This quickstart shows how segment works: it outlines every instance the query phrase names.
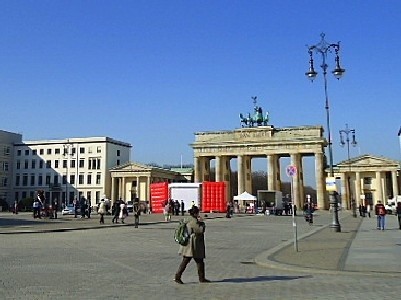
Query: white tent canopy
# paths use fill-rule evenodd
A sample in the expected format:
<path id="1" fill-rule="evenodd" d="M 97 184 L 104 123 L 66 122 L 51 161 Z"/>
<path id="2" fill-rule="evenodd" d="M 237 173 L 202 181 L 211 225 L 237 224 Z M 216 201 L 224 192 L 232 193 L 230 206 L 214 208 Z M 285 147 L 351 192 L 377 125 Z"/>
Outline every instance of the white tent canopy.
<path id="1" fill-rule="evenodd" d="M 234 200 L 247 201 L 253 201 L 257 199 L 256 196 L 253 195 L 245 191 L 241 194 L 233 197 Z"/>

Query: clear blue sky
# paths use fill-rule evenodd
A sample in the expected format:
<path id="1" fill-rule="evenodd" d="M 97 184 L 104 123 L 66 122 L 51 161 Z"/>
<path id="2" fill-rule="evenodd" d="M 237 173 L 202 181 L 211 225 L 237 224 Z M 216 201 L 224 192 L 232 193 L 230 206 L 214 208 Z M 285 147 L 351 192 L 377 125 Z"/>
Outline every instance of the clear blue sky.
<path id="1" fill-rule="evenodd" d="M 367 153 L 400 160 L 400 146 L 397 134 L 401 124 L 400 115 L 401 29 L 401 2 L 396 0 L 322 1 L 293 1 L 287 0 L 265 1 L 151 1 L 73 1 L 23 1 L 13 0 L 0 3 L 0 73 L 1 129 L 23 134 L 24 140 L 96 136 L 108 136 L 133 144 L 133 160 L 143 163 L 180 164 L 181 154 L 184 163 L 193 163 L 193 152 L 189 145 L 194 141 L 194 132 L 235 129 L 240 127 L 238 114 L 252 111 L 252 96 L 258 96 L 259 104 L 270 113 L 270 123 L 276 127 L 307 125 L 325 125 L 324 92 L 319 56 L 314 58 L 319 77 L 312 83 L 305 78 L 309 59 L 306 46 L 320 42 L 320 32 L 325 32 L 327 41 L 334 43 L 341 41 L 341 62 L 347 73 L 339 82 L 329 74 L 328 87 L 335 163 L 347 158 L 346 149 L 339 147 L 339 131 L 347 124 L 357 131 L 358 148 L 351 149 L 351 156 Z M 330 70 L 334 69 L 334 56 L 330 54 L 328 61 Z"/>

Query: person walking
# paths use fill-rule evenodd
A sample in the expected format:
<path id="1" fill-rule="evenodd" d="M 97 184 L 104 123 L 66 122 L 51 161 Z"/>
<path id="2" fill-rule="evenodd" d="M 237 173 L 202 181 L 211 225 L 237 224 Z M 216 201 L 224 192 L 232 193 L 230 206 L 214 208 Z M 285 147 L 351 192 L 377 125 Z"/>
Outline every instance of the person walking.
<path id="1" fill-rule="evenodd" d="M 121 223 L 125 224 L 124 223 L 125 218 L 128 216 L 128 213 L 126 205 L 124 201 L 121 201 L 120 206 L 120 211 L 119 218 L 121 219 Z"/>
<path id="2" fill-rule="evenodd" d="M 100 224 L 104 224 L 104 215 L 106 212 L 106 204 L 104 200 L 105 199 L 101 199 L 101 200 L 98 207 L 98 213 L 100 216 L 100 221 L 99 219 Z"/>
<path id="3" fill-rule="evenodd" d="M 378 200 L 376 205 L 375 206 L 375 213 L 377 217 L 377 229 L 385 230 L 385 221 L 386 211 L 385 206 L 380 202 L 382 201 Z"/>
<path id="4" fill-rule="evenodd" d="M 399 228 L 401 231 L 401 202 L 397 202 L 396 211 L 397 216 L 398 220 Z"/>
<path id="5" fill-rule="evenodd" d="M 83 195 L 82 195 L 79 202 L 80 208 L 81 218 L 85 218 L 87 206 L 86 200 Z"/>
<path id="6" fill-rule="evenodd" d="M 189 211 L 190 215 L 189 219 L 187 221 L 187 229 L 190 234 L 190 238 L 187 245 L 185 246 L 180 245 L 179 253 L 182 257 L 182 261 L 175 275 L 174 281 L 179 284 L 183 284 L 183 281 L 181 279 L 182 275 L 186 268 L 188 264 L 193 258 L 197 265 L 198 275 L 200 283 L 208 283 L 211 281 L 205 278 L 205 265 L 204 261 L 205 257 L 205 243 L 204 238 L 205 228 L 205 224 L 202 219 L 199 215 L 199 209 L 197 206 L 193 206 L 191 210 Z"/>
<path id="7" fill-rule="evenodd" d="M 113 210 L 113 216 L 112 223 L 118 223 L 118 219 L 120 214 L 120 204 L 121 200 L 117 200 L 113 205 L 114 209 Z"/>
<path id="8" fill-rule="evenodd" d="M 169 220 L 169 204 L 168 200 L 166 200 L 164 206 L 163 210 L 164 218 L 165 222 L 168 222 Z"/>
<path id="9" fill-rule="evenodd" d="M 58 209 L 58 204 L 57 199 L 55 199 L 53 204 L 52 207 L 53 207 L 54 219 L 57 219 L 58 215 L 57 217 Z"/>

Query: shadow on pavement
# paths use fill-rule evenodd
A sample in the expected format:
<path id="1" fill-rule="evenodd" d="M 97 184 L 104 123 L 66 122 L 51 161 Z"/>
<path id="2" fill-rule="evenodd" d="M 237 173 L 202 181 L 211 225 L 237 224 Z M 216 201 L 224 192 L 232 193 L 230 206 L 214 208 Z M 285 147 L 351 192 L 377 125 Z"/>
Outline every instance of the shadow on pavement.
<path id="1" fill-rule="evenodd" d="M 212 281 L 215 283 L 245 283 L 249 282 L 278 281 L 285 281 L 301 279 L 307 278 L 311 278 L 314 276 L 310 275 L 306 275 L 304 276 L 259 276 L 251 278 L 231 278 L 225 279 L 218 281 Z"/>

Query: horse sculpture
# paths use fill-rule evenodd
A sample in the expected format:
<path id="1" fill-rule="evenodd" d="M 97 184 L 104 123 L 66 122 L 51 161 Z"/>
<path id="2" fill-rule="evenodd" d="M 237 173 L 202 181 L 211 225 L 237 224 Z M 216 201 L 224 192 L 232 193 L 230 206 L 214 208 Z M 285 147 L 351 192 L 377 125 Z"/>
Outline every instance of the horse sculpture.
<path id="1" fill-rule="evenodd" d="M 257 103 L 256 98 L 258 97 L 254 96 L 256 97 L 252 97 L 254 105 L 254 113 L 252 117 L 250 113 L 249 112 L 246 118 L 241 112 L 239 116 L 240 117 L 241 125 L 242 128 L 246 127 L 248 128 L 260 126 L 264 126 L 268 125 L 269 117 L 268 112 L 267 111 L 264 117 L 262 107 L 257 106 L 256 103 Z"/>

